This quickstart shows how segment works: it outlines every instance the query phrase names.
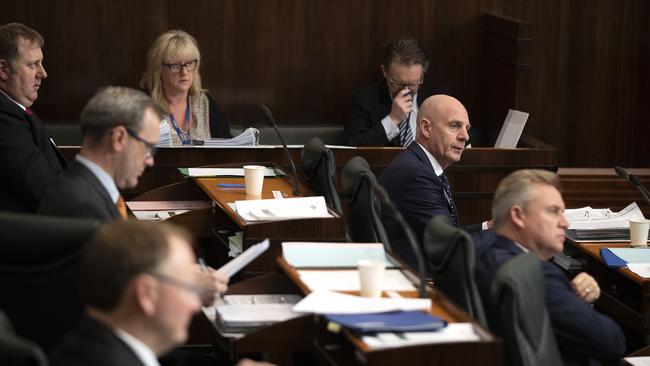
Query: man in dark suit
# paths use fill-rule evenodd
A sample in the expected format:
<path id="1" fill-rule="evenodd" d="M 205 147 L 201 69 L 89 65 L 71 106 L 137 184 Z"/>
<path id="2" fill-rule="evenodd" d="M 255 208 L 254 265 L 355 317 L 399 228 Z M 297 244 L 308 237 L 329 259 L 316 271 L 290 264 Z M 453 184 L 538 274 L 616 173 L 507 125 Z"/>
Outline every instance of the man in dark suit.
<path id="1" fill-rule="evenodd" d="M 126 216 L 126 208 L 118 189 L 136 187 L 139 177 L 147 166 L 153 165 L 155 149 L 154 145 L 158 139 L 161 109 L 149 96 L 138 90 L 121 87 L 108 87 L 103 89 L 90 99 L 81 114 L 81 126 L 83 138 L 83 147 L 69 168 L 57 178 L 42 199 L 38 208 L 38 213 L 51 215 L 95 218 L 106 222 Z"/>
<path id="2" fill-rule="evenodd" d="M 86 314 L 78 326 L 66 336 L 50 357 L 52 365 L 143 366 L 158 365 L 157 358 L 188 338 L 188 327 L 193 315 L 201 309 L 202 282 L 193 269 L 196 259 L 192 249 L 190 236 L 186 231 L 169 224 L 132 221 L 115 221 L 105 226 L 84 249 L 81 264 L 81 290 L 87 306 Z M 226 291 L 226 281 L 222 281 L 220 292 Z"/>
<path id="3" fill-rule="evenodd" d="M 408 146 L 413 140 L 416 123 L 416 117 L 419 105 L 431 94 L 420 90 L 429 63 L 423 51 L 415 39 L 399 39 L 390 43 L 385 50 L 384 60 L 380 68 L 384 78 L 380 83 L 366 86 L 359 90 L 353 98 L 350 116 L 345 125 L 344 134 L 345 143 L 351 146 Z"/>
<path id="4" fill-rule="evenodd" d="M 541 170 L 522 170 L 509 174 L 499 185 L 495 193 L 492 208 L 495 229 L 498 235 L 496 242 L 477 259 L 476 279 L 484 304 L 489 305 L 491 281 L 502 264 L 515 256 L 528 251 L 536 253 L 541 261 L 544 275 L 545 302 L 558 344 L 566 365 L 572 364 L 589 365 L 599 361 L 613 361 L 623 356 L 625 349 L 625 338 L 618 324 L 608 317 L 594 310 L 591 305 L 600 295 L 599 286 L 593 278 L 585 273 L 580 273 L 571 282 L 566 278 L 559 268 L 547 261 L 562 251 L 565 238 L 565 230 L 570 226 L 564 215 L 564 202 L 558 189 L 559 180 L 556 174 Z M 494 327 L 494 320 L 489 319 Z"/>
<path id="5" fill-rule="evenodd" d="M 407 149 L 396 157 L 380 176 L 379 181 L 422 243 L 425 229 L 432 217 L 438 215 L 447 216 L 453 225 L 458 226 L 460 222 L 449 183 L 443 171 L 450 165 L 460 160 L 465 144 L 469 137 L 470 124 L 467 112 L 463 105 L 455 98 L 445 95 L 435 95 L 424 101 L 418 114 L 415 142 L 409 145 Z M 415 258 L 402 227 L 390 215 L 384 214 L 382 218 L 393 251 L 409 264 L 415 264 Z M 489 230 L 490 222 L 485 222 L 463 228 L 471 233 L 478 252 L 490 244 L 494 236 L 493 232 Z"/>
<path id="6" fill-rule="evenodd" d="M 41 197 L 54 179 L 66 166 L 65 160 L 46 133 L 43 124 L 33 111 L 29 109 L 38 97 L 40 87 L 47 74 L 43 66 L 43 54 L 41 48 L 44 43 L 42 36 L 32 29 L 17 22 L 0 26 L 0 159 L 3 163 L 3 172 L 0 181 L 0 210 L 24 212 L 34 212 Z"/>

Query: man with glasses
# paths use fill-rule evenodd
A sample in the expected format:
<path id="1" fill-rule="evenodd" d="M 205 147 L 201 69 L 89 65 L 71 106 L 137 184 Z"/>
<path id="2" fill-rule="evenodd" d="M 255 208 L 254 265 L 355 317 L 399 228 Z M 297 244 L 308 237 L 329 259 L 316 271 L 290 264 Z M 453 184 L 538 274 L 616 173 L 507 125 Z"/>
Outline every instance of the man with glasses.
<path id="1" fill-rule="evenodd" d="M 101 90 L 88 101 L 81 114 L 81 127 L 83 139 L 83 147 L 69 168 L 57 178 L 42 199 L 38 208 L 38 213 L 62 216 L 94 218 L 104 221 L 126 218 L 126 207 L 118 189 L 132 188 L 137 185 L 139 177 L 147 166 L 153 166 L 155 149 L 154 145 L 158 139 L 161 109 L 151 98 L 141 91 L 123 87 L 108 87 Z"/>
<path id="2" fill-rule="evenodd" d="M 44 68 L 42 48 L 44 41 L 42 36 L 34 30 L 22 24 L 10 23 L 0 26 L 0 159 L 3 163 L 3 173 L 0 182 L 0 210 L 26 212 L 35 212 L 40 199 L 56 176 L 62 172 L 66 165 L 65 160 L 47 134 L 42 122 L 30 108 L 38 97 L 38 93 L 47 74 Z"/>
<path id="3" fill-rule="evenodd" d="M 196 261 L 191 245 L 191 239 L 187 232 L 166 223 L 151 223 L 132 220 L 114 222 L 103 227 L 84 249 L 81 264 L 81 291 L 87 306 L 86 314 L 76 328 L 64 337 L 63 342 L 52 352 L 51 361 L 52 366 L 104 365 L 159 366 L 158 358 L 188 338 L 188 326 L 194 314 L 200 310 L 202 286 L 196 272 L 192 270 Z M 246 360 L 240 364 L 257 364 Z"/>
<path id="4" fill-rule="evenodd" d="M 423 83 L 425 74 L 429 63 L 423 51 L 415 39 L 399 39 L 390 43 L 385 50 L 384 61 L 380 67 L 384 78 L 380 83 L 363 87 L 353 98 L 351 114 L 345 125 L 344 136 L 346 144 L 352 146 L 407 146 L 414 140 L 417 114 L 419 106 L 430 94 L 420 88 Z"/>

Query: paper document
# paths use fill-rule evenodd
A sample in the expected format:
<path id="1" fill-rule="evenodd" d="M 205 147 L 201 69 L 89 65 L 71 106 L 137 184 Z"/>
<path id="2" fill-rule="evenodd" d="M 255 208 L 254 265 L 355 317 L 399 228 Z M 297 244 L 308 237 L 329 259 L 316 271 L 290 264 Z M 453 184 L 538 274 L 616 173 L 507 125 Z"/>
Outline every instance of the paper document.
<path id="1" fill-rule="evenodd" d="M 645 278 L 650 278 L 650 263 L 627 263 L 627 268 L 631 271 L 635 273 L 639 276 Z"/>
<path id="2" fill-rule="evenodd" d="M 314 197 L 304 197 L 280 199 L 244 200 L 235 202 L 236 210 L 239 215 L 247 221 L 287 220 L 291 219 L 314 218 L 333 217 L 328 211 L 323 195 Z"/>
<path id="3" fill-rule="evenodd" d="M 296 268 L 356 268 L 358 260 L 369 259 L 385 262 L 387 268 L 393 268 L 397 266 L 391 261 L 387 257 L 384 250 L 383 244 L 377 243 L 332 243 L 310 242 L 282 242 L 283 255 L 287 262 L 292 266 Z"/>
<path id="4" fill-rule="evenodd" d="M 133 211 L 133 213 L 138 220 L 142 220 L 159 221 L 165 220 L 169 218 L 190 211 L 188 210 L 167 210 L 163 211 Z"/>
<path id="5" fill-rule="evenodd" d="M 630 364 L 634 366 L 650 366 L 650 357 L 646 356 L 642 356 L 644 357 L 625 357 L 624 360 L 628 362 Z"/>
<path id="6" fill-rule="evenodd" d="M 191 177 L 197 178 L 204 177 L 244 177 L 244 168 L 178 168 L 181 174 Z M 285 176 L 279 169 L 272 167 L 267 167 L 264 176 L 268 177 Z"/>
<path id="7" fill-rule="evenodd" d="M 339 293 L 323 290 L 317 290 L 312 292 L 292 308 L 295 312 L 322 314 L 354 314 L 375 313 L 402 310 L 406 311 L 411 310 L 429 310 L 432 304 L 431 299 L 409 298 L 401 298 L 397 299 L 389 298 L 367 298 Z"/>
<path id="8" fill-rule="evenodd" d="M 202 141 L 202 144 L 188 145 L 179 144 L 174 147 L 191 147 L 202 148 L 225 147 L 237 147 L 256 146 L 259 142 L 259 131 L 253 127 L 249 127 L 238 135 L 232 138 L 213 138 Z M 165 121 L 162 121 L 159 128 L 159 137 L 157 145 L 159 147 L 172 147 L 172 135 L 176 135 L 176 131 Z"/>
<path id="9" fill-rule="evenodd" d="M 379 333 L 374 336 L 366 336 L 362 337 L 363 342 L 372 349 L 377 349 L 408 346 L 422 344 L 437 343 L 468 342 L 479 341 L 481 337 L 474 331 L 474 325 L 470 323 L 449 323 L 445 328 L 432 332 L 405 332 L 398 335 L 395 333 Z"/>
<path id="10" fill-rule="evenodd" d="M 359 274 L 357 270 L 297 270 L 301 280 L 310 290 L 351 291 L 360 291 L 360 287 Z M 408 280 L 401 270 L 394 269 L 385 271 L 382 283 L 382 291 L 415 291 L 416 289 L 412 282 Z"/>
<path id="11" fill-rule="evenodd" d="M 622 210 L 618 212 L 613 212 L 607 209 L 593 209 L 589 207 L 571 210 L 572 209 L 565 210 L 565 214 L 569 222 L 569 229 L 583 230 L 596 229 L 618 229 L 629 228 L 629 219 L 644 219 L 643 214 L 637 204 L 633 202 Z"/>
<path id="12" fill-rule="evenodd" d="M 250 247 L 240 255 L 236 257 L 218 269 L 218 271 L 224 274 L 229 277 L 231 277 L 263 253 L 269 248 L 269 240 L 265 238 L 265 240 Z"/>
<path id="13" fill-rule="evenodd" d="M 527 113 L 515 110 L 509 109 L 499 134 L 495 143 L 495 148 L 516 148 L 521 135 L 526 123 L 529 114 Z"/>

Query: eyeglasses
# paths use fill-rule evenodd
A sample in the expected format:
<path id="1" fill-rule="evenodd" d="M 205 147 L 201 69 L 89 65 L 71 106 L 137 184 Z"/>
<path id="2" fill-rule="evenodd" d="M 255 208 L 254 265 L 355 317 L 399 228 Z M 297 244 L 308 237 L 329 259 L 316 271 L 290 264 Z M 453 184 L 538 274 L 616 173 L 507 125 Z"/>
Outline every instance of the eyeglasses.
<path id="1" fill-rule="evenodd" d="M 423 84 L 423 75 L 417 83 L 407 83 L 394 81 L 386 71 L 386 76 L 390 84 L 397 89 L 400 90 L 407 88 L 412 90 L 417 88 L 421 85 Z"/>
<path id="2" fill-rule="evenodd" d="M 183 68 L 188 72 L 192 72 L 196 67 L 198 63 L 198 59 L 196 59 L 183 63 L 163 63 L 163 65 L 167 66 L 169 70 L 173 73 L 180 73 Z"/>
<path id="3" fill-rule="evenodd" d="M 130 136 L 140 142 L 143 143 L 148 150 L 149 156 L 153 158 L 157 150 L 156 146 L 140 137 L 137 133 L 129 128 L 125 127 L 128 134 Z"/>
<path id="4" fill-rule="evenodd" d="M 203 287 L 197 284 L 192 283 L 188 282 L 160 273 L 154 272 L 148 273 L 155 278 L 160 281 L 179 288 L 183 289 L 187 291 L 196 294 L 200 297 L 203 291 Z"/>

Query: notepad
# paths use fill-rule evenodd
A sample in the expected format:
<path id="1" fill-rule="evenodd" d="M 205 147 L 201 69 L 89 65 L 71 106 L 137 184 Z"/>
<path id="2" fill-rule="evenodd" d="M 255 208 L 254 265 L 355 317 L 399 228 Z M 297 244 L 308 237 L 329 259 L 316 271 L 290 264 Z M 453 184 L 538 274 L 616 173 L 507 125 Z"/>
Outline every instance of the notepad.
<path id="1" fill-rule="evenodd" d="M 611 268 L 625 267 L 629 263 L 650 263 L 650 248 L 602 248 L 600 251 L 601 256 L 606 265 Z"/>
<path id="2" fill-rule="evenodd" d="M 421 311 L 397 311 L 391 312 L 365 314 L 341 314 L 325 315 L 329 320 L 339 324 L 348 329 L 356 333 L 364 334 L 382 332 L 405 332 L 428 331 L 434 331 L 445 327 L 447 323 L 442 319 Z"/>

